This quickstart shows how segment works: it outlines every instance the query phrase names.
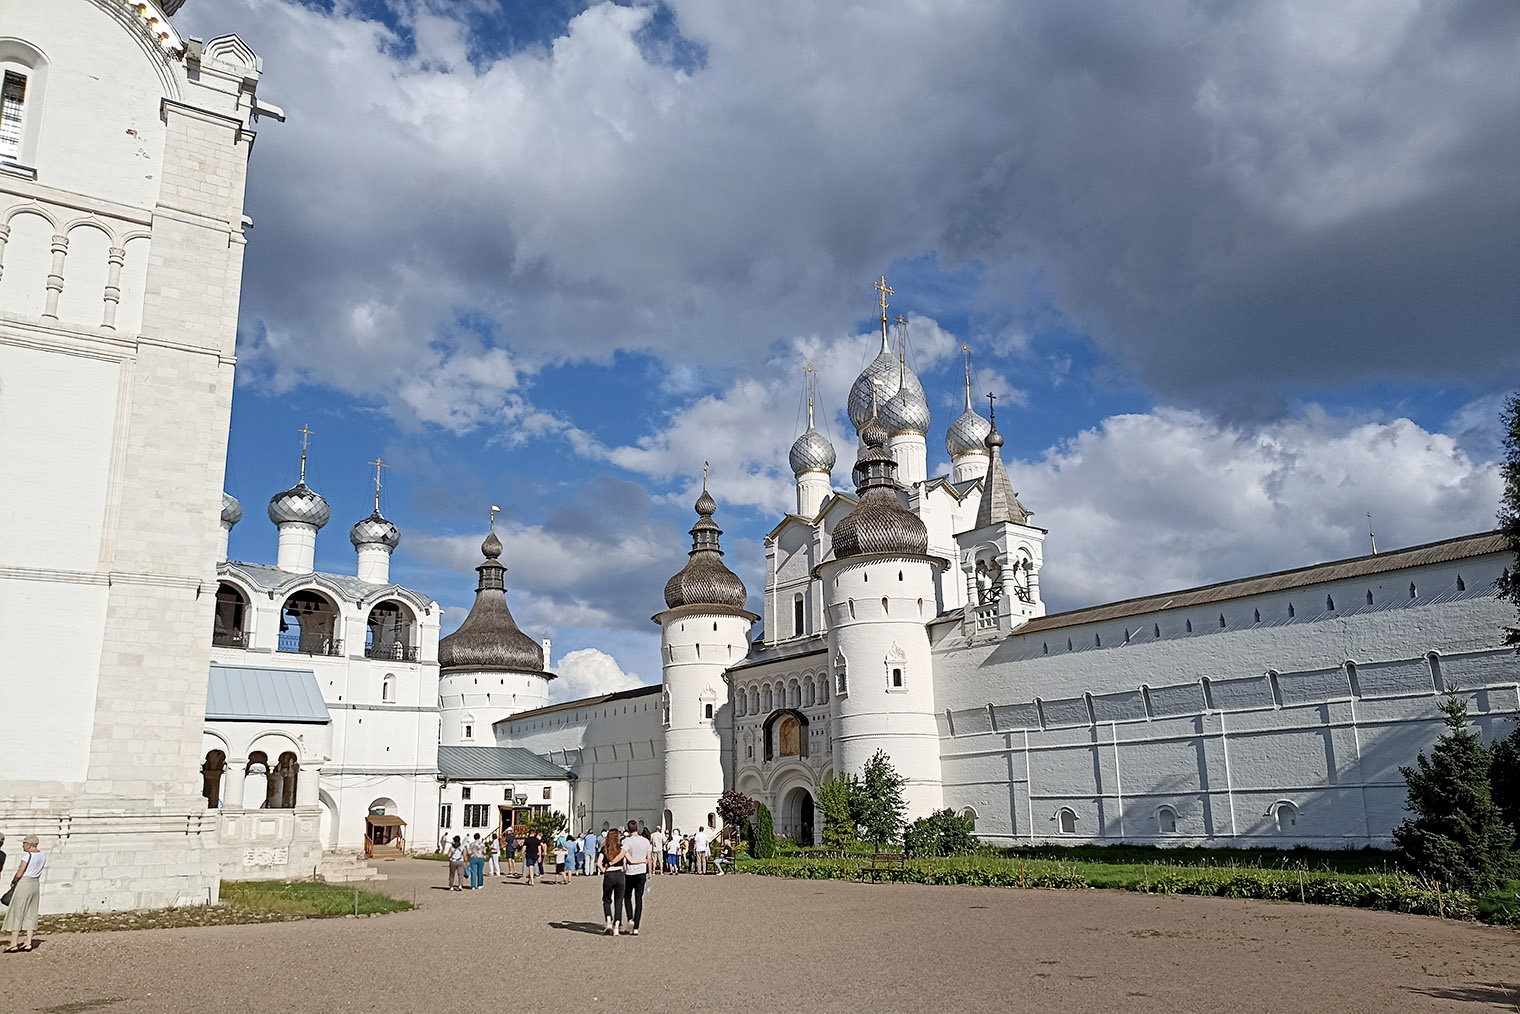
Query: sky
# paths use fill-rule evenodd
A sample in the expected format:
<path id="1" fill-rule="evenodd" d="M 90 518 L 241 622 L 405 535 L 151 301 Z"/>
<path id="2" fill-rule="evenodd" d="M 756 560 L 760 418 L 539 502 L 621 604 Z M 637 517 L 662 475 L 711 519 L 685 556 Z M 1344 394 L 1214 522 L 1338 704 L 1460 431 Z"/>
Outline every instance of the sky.
<path id="1" fill-rule="evenodd" d="M 1503 400 L 1520 386 L 1520 9 L 1506 1 L 942 3 L 597 4 L 476 0 L 192 0 L 175 19 L 183 35 L 240 34 L 264 61 L 258 94 L 289 117 L 259 121 L 245 200 L 250 218 L 226 484 L 246 510 L 230 541 L 233 559 L 273 561 L 276 535 L 262 505 L 296 479 L 302 425 L 312 430 L 308 480 L 334 507 L 316 548 L 318 569 L 351 574 L 356 560 L 345 529 L 372 509 L 374 458 L 386 461 L 381 508 L 403 531 L 391 575 L 442 604 L 446 634 L 467 614 L 490 505 L 498 505 L 511 608 L 525 631 L 554 640 L 555 701 L 659 681 L 658 628 L 664 582 L 682 565 L 705 460 L 727 559 L 757 600 L 764 578 L 763 538 L 794 501 L 785 451 L 803 427 L 804 364 L 818 370 L 820 426 L 850 460 L 844 392 L 875 351 L 875 278 L 887 276 L 933 411 L 930 474 L 949 470 L 943 439 L 963 400 L 962 342 L 969 346 L 976 393 L 997 392 L 1010 477 L 1047 535 L 1042 590 L 1051 611 L 1366 553 L 1369 512 L 1384 550 L 1493 528 Z"/>

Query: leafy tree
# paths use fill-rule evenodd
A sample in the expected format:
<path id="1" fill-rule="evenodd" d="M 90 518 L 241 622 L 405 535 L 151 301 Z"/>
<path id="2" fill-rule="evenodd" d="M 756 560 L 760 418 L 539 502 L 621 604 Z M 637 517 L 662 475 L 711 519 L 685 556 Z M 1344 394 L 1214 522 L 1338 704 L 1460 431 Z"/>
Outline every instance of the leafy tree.
<path id="1" fill-rule="evenodd" d="M 855 816 L 864 837 L 875 843 L 878 850 L 887 842 L 897 840 L 905 820 L 906 804 L 902 793 L 907 780 L 893 767 L 887 754 L 879 749 L 864 766 L 858 789 L 853 795 L 857 802 Z"/>
<path id="2" fill-rule="evenodd" d="M 858 780 L 843 774 L 838 774 L 827 779 L 820 785 L 818 797 L 819 808 L 824 818 L 822 844 L 829 849 L 847 850 L 856 843 L 858 831 L 855 813 L 857 804 Z"/>
<path id="3" fill-rule="evenodd" d="M 1490 782 L 1492 754 L 1479 735 L 1468 729 L 1466 705 L 1450 691 L 1441 707 L 1448 728 L 1434 746 L 1428 759 L 1422 751 L 1415 767 L 1400 768 L 1408 786 L 1408 807 L 1415 817 L 1405 820 L 1394 832 L 1394 842 L 1411 868 L 1453 887 L 1479 895 L 1500 886 L 1515 868 L 1515 833 L 1492 798 Z"/>
<path id="4" fill-rule="evenodd" d="M 1506 570 L 1497 582 L 1498 592 L 1516 608 L 1517 626 L 1506 628 L 1505 644 L 1516 645 L 1520 651 L 1520 393 L 1508 398 L 1503 419 L 1506 435 L 1504 440 L 1505 462 L 1501 469 L 1504 490 L 1498 515 L 1499 530 L 1507 539 L 1509 547 L 1516 555 L 1516 566 Z"/>
<path id="5" fill-rule="evenodd" d="M 750 850 L 755 859 L 768 859 L 775 858 L 777 854 L 777 845 L 774 830 L 774 822 L 768 807 L 762 803 L 757 805 L 757 825 L 755 835 Z"/>
<path id="6" fill-rule="evenodd" d="M 558 811 L 552 811 L 537 815 L 531 818 L 527 826 L 529 831 L 538 833 L 541 839 L 551 842 L 555 836 L 567 827 L 568 822 L 565 814 Z"/>
<path id="7" fill-rule="evenodd" d="M 733 835 L 741 833 L 741 829 L 745 827 L 757 810 L 758 803 L 734 787 L 724 791 L 717 801 L 717 811 L 724 824 L 725 835 Z"/>
<path id="8" fill-rule="evenodd" d="M 970 855 L 980 847 L 971 821 L 958 815 L 951 809 L 942 809 L 911 823 L 903 835 L 907 852 L 917 855 L 932 856 Z"/>

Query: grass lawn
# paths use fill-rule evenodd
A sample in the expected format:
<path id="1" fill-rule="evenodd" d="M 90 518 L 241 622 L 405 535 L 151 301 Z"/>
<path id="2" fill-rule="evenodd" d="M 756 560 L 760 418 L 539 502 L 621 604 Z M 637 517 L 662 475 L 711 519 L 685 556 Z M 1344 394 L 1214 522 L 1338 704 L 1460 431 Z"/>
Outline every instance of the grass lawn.
<path id="1" fill-rule="evenodd" d="M 191 906 L 137 911 L 63 914 L 43 917 L 39 922 L 39 932 L 82 932 L 275 922 L 350 915 L 356 914 L 356 889 L 350 885 L 307 882 L 249 881 L 222 881 L 220 904 L 213 906 Z M 411 910 L 412 904 L 385 895 L 361 890 L 357 891 L 357 915 L 376 915 Z"/>

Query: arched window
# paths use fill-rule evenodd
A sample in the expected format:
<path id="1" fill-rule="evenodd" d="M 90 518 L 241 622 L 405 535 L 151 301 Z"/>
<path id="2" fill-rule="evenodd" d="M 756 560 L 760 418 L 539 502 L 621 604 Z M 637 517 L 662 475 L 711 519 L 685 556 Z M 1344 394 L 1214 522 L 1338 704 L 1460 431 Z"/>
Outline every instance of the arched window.
<path id="1" fill-rule="evenodd" d="M 1095 647 L 1102 647 L 1101 635 L 1095 632 L 1094 637 Z"/>
<path id="2" fill-rule="evenodd" d="M 418 660 L 418 649 L 416 645 L 416 619 L 410 608 L 398 601 L 387 600 L 374 605 L 367 618 L 365 652 L 366 657 L 413 662 Z"/>
<path id="3" fill-rule="evenodd" d="M 325 596 L 314 590 L 303 590 L 291 595 L 282 606 L 278 647 L 281 652 L 296 652 L 314 655 L 342 656 L 342 639 L 337 636 L 339 613 L 335 604 Z"/>
<path id="4" fill-rule="evenodd" d="M 1266 674 L 1270 691 L 1273 701 L 1274 707 L 1279 708 L 1283 707 L 1283 698 L 1278 676 L 1278 673 L 1274 670 L 1268 670 Z"/>
<path id="5" fill-rule="evenodd" d="M 1078 818 L 1074 811 L 1069 808 L 1063 807 L 1057 813 L 1056 817 L 1058 832 L 1063 835 L 1071 835 L 1076 833 L 1076 822 Z"/>
<path id="6" fill-rule="evenodd" d="M 1439 654 L 1433 651 L 1426 654 L 1431 673 L 1433 689 L 1436 694 L 1444 693 L 1446 688 L 1444 682 Z"/>
<path id="7" fill-rule="evenodd" d="M 804 626 L 804 599 L 801 593 L 794 594 L 793 605 L 793 636 L 801 636 L 805 633 Z"/>
<path id="8" fill-rule="evenodd" d="M 746 709 L 747 695 L 741 692 L 735 697 L 735 711 L 736 717 L 744 717 L 746 713 Z"/>
<path id="9" fill-rule="evenodd" d="M 889 615 L 889 602 L 888 598 L 884 597 L 881 600 L 881 604 L 884 616 Z"/>
<path id="10" fill-rule="evenodd" d="M 234 585 L 223 582 L 218 585 L 214 617 L 213 644 L 218 646 L 244 648 L 248 647 L 246 622 L 248 617 L 247 600 L 241 591 Z"/>
<path id="11" fill-rule="evenodd" d="M 0 40 L 0 162 L 36 166 L 37 147 L 44 107 L 43 99 L 48 70 L 48 62 L 37 49 L 17 39 Z"/>
<path id="12" fill-rule="evenodd" d="M 219 807 L 222 797 L 222 781 L 226 766 L 226 753 L 218 748 L 207 752 L 201 771 L 203 778 L 203 796 L 207 801 L 207 808 L 212 809 Z"/>
<path id="13" fill-rule="evenodd" d="M 463 738 L 467 740 L 473 739 L 473 725 L 476 718 L 471 714 L 467 713 L 462 716 L 461 720 L 463 724 Z"/>
<path id="14" fill-rule="evenodd" d="M 1131 633 L 1129 628 L 1125 627 L 1123 634 L 1123 642 L 1126 644 L 1130 643 L 1131 639 Z"/>
<path id="15" fill-rule="evenodd" d="M 1349 690 L 1352 696 L 1356 698 L 1361 698 L 1356 662 L 1348 660 L 1344 663 L 1344 667 L 1347 677 Z"/>
<path id="16" fill-rule="evenodd" d="M 836 656 L 834 665 L 835 685 L 836 696 L 848 696 L 848 678 L 846 658 L 841 654 Z"/>
<path id="17" fill-rule="evenodd" d="M 382 692 L 381 697 L 382 703 L 394 703 L 396 699 L 396 676 L 393 674 L 387 674 L 382 681 Z"/>
<path id="18" fill-rule="evenodd" d="M 973 807 L 964 807 L 960 814 L 961 818 L 969 823 L 972 830 L 975 829 L 978 813 Z"/>
<path id="19" fill-rule="evenodd" d="M 816 687 L 811 679 L 804 680 L 803 693 L 805 706 L 811 707 L 816 705 Z"/>
<path id="20" fill-rule="evenodd" d="M 885 658 L 886 676 L 886 684 L 888 692 L 903 692 L 906 687 L 906 669 L 907 657 L 905 652 L 894 641 Z"/>
<path id="21" fill-rule="evenodd" d="M 1201 677 L 1200 682 L 1205 707 L 1210 710 L 1215 710 L 1215 705 L 1212 693 L 1211 683 L 1209 677 Z"/>
<path id="22" fill-rule="evenodd" d="M 266 754 L 262 751 L 252 751 L 250 755 L 243 774 L 244 780 L 244 793 L 243 804 L 245 808 L 265 808 L 269 806 L 269 781 L 271 770 Z"/>
<path id="23" fill-rule="evenodd" d="M 704 705 L 704 719 L 711 720 L 714 716 L 714 704 L 709 702 Z"/>
<path id="24" fill-rule="evenodd" d="M 1042 642 L 1042 654 L 1047 655 L 1049 654 L 1048 642 Z"/>
<path id="25" fill-rule="evenodd" d="M 775 701 L 772 687 L 768 683 L 763 690 L 763 711 L 768 714 L 775 709 Z"/>
<path id="26" fill-rule="evenodd" d="M 278 803 L 271 806 L 286 809 L 294 808 L 296 804 L 296 790 L 299 768 L 297 756 L 292 752 L 285 752 L 280 755 L 279 761 L 270 776 L 271 786 L 270 795 L 273 800 L 278 794 Z M 278 790 L 274 785 L 278 778 Z"/>
<path id="27" fill-rule="evenodd" d="M 753 714 L 761 714 L 759 689 L 752 685 L 749 690 L 749 711 Z"/>
<path id="28" fill-rule="evenodd" d="M 817 700 L 820 705 L 827 703 L 829 698 L 828 684 L 828 680 L 826 676 L 821 675 L 818 679 L 817 686 Z"/>
<path id="29" fill-rule="evenodd" d="M 893 689 L 902 689 L 903 685 L 903 672 L 901 667 L 893 667 L 891 671 L 891 684 Z"/>
<path id="30" fill-rule="evenodd" d="M 668 688 L 662 691 L 662 722 L 665 727 L 669 727 L 671 723 L 671 700 Z"/>
<path id="31" fill-rule="evenodd" d="M 1068 636 L 1067 643 L 1067 649 L 1069 652 L 1075 649 L 1074 648 L 1072 639 Z"/>
<path id="32" fill-rule="evenodd" d="M 1157 811 L 1156 816 L 1159 834 L 1175 834 L 1177 830 L 1177 814 L 1170 806 L 1160 806 Z"/>
<path id="33" fill-rule="evenodd" d="M 1293 833 L 1297 822 L 1298 810 L 1294 803 L 1286 801 L 1281 801 L 1276 804 L 1274 813 L 1276 828 L 1279 833 Z"/>

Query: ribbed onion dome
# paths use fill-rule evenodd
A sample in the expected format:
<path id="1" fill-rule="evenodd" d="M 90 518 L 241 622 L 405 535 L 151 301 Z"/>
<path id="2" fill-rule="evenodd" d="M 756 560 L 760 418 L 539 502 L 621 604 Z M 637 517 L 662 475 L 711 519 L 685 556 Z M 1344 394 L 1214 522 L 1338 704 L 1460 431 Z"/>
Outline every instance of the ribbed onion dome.
<path id="1" fill-rule="evenodd" d="M 377 507 L 370 516 L 356 523 L 352 528 L 350 534 L 351 543 L 356 547 L 367 544 L 381 544 L 393 551 L 399 544 L 400 536 L 398 528 L 381 514 Z"/>
<path id="2" fill-rule="evenodd" d="M 833 532 L 833 549 L 836 559 L 879 553 L 925 555 L 928 547 L 927 530 L 922 520 L 915 514 L 903 508 L 897 499 L 896 462 L 884 448 L 888 435 L 886 427 L 873 415 L 859 431 L 863 447 L 854 467 L 860 500 L 851 513 L 839 521 Z"/>
<path id="3" fill-rule="evenodd" d="M 831 472 L 836 463 L 836 452 L 831 442 L 814 427 L 810 427 L 796 439 L 789 453 L 789 463 L 795 476 L 810 471 Z"/>
<path id="4" fill-rule="evenodd" d="M 222 501 L 220 520 L 229 529 L 237 524 L 242 518 L 242 509 L 238 500 L 230 494 L 224 491 Z"/>
<path id="5" fill-rule="evenodd" d="M 467 670 L 509 671 L 535 673 L 544 671 L 544 659 L 541 645 L 519 629 L 508 608 L 504 587 L 505 568 L 499 561 L 503 546 L 498 537 L 491 531 L 481 545 L 484 563 L 476 568 L 479 575 L 476 598 L 469 614 L 457 630 L 439 641 L 438 657 L 441 671 Z"/>
<path id="6" fill-rule="evenodd" d="M 747 600 L 747 592 L 740 578 L 723 563 L 719 542 L 722 531 L 711 518 L 717 505 L 705 488 L 695 506 L 699 518 L 691 530 L 692 546 L 687 564 L 667 582 L 664 594 L 668 608 L 692 605 L 713 605 L 742 610 Z"/>
<path id="7" fill-rule="evenodd" d="M 926 435 L 930 425 L 930 414 L 921 386 L 915 394 L 914 387 L 906 382 L 906 374 L 904 370 L 904 380 L 896 393 L 885 401 L 880 410 L 880 420 L 891 435 L 908 434 Z"/>
<path id="8" fill-rule="evenodd" d="M 987 454 L 984 443 L 991 429 L 991 424 L 972 409 L 968 401 L 965 412 L 951 424 L 946 436 L 946 448 L 951 458 L 955 459 L 967 454 Z"/>
<path id="9" fill-rule="evenodd" d="M 880 353 L 853 382 L 849 395 L 847 409 L 852 424 L 859 430 L 873 415 L 872 400 L 873 381 L 877 382 L 875 387 L 878 404 L 884 404 L 897 394 L 901 386 L 909 392 L 909 396 L 923 406 L 923 415 L 927 417 L 927 401 L 921 383 L 912 370 L 904 369 L 884 339 Z M 924 429 L 919 432 L 927 432 L 927 421 Z"/>
<path id="10" fill-rule="evenodd" d="M 271 521 L 278 525 L 291 522 L 310 524 L 319 529 L 327 524 L 330 519 L 330 507 L 325 499 L 301 481 L 295 486 L 274 496 L 269 502 L 268 515 Z"/>

